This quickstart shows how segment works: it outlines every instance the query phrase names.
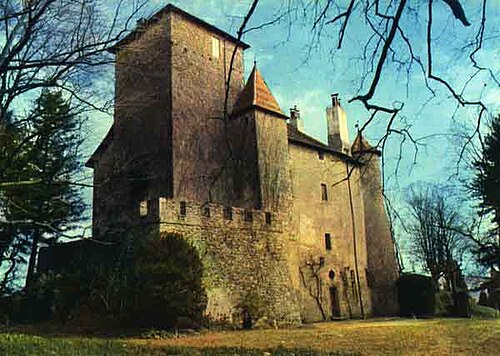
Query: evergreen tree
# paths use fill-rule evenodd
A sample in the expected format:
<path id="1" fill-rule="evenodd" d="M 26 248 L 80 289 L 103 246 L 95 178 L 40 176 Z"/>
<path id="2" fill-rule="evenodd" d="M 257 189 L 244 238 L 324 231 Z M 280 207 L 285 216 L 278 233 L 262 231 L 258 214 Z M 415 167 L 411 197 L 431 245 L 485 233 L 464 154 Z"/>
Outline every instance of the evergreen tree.
<path id="1" fill-rule="evenodd" d="M 32 183 L 3 188 L 3 197 L 6 219 L 11 222 L 11 231 L 12 235 L 10 249 L 17 245 L 21 246 L 19 253 L 29 254 L 27 278 L 27 282 L 33 279 L 37 257 L 38 248 L 41 243 L 50 244 L 55 242 L 63 235 L 74 227 L 74 223 L 80 220 L 85 207 L 80 192 L 80 188 L 71 183 L 81 167 L 79 149 L 81 142 L 81 118 L 71 110 L 70 104 L 64 100 L 62 93 L 45 90 L 36 101 L 35 106 L 31 113 L 29 123 L 23 138 L 23 145 L 15 147 L 26 164 L 21 175 L 18 170 L 18 178 Z"/>
<path id="2" fill-rule="evenodd" d="M 491 217 L 492 227 L 486 237 L 480 241 L 478 241 L 479 247 L 477 251 L 481 262 L 491 267 L 500 267 L 500 159 L 500 115 L 492 120 L 490 127 L 490 131 L 486 136 L 481 151 L 481 156 L 473 162 L 475 171 L 475 175 L 470 187 L 472 194 L 480 200 L 480 215 Z"/>

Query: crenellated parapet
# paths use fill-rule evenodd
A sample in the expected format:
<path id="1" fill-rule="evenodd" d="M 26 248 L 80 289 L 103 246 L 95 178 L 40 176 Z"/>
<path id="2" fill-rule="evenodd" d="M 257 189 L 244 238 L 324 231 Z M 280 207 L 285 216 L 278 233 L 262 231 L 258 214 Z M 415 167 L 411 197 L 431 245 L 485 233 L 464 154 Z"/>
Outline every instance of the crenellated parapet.
<path id="1" fill-rule="evenodd" d="M 239 230 L 248 230 L 278 233 L 283 233 L 283 221 L 279 213 L 254 209 L 246 209 L 225 205 L 210 203 L 203 204 L 176 199 L 159 198 L 159 218 L 160 224 L 175 224 L 191 226 L 197 226 L 209 228 L 225 228 Z"/>

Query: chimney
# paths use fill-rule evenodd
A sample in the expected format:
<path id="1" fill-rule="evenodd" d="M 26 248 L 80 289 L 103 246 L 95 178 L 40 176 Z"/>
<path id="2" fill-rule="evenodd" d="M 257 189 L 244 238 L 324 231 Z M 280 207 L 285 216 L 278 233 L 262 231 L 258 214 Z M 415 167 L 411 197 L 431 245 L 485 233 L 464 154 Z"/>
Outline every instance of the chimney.
<path id="1" fill-rule="evenodd" d="M 303 122 L 300 118 L 300 112 L 296 105 L 294 107 L 290 109 L 290 124 L 297 129 L 302 132 L 304 128 L 303 127 Z"/>
<path id="2" fill-rule="evenodd" d="M 331 94 L 332 106 L 326 109 L 327 116 L 328 138 L 328 145 L 334 149 L 345 154 L 349 154 L 349 144 L 346 113 L 341 106 L 339 97 L 338 93 Z"/>

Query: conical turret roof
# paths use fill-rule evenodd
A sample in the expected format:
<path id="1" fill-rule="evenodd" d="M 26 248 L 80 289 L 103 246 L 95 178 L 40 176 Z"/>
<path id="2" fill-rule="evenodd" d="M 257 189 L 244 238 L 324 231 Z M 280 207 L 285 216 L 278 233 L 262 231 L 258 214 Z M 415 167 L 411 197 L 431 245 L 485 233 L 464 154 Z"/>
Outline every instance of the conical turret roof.
<path id="1" fill-rule="evenodd" d="M 364 138 L 361 132 L 358 132 L 358 133 L 352 145 L 351 146 L 351 152 L 354 154 L 372 153 L 379 154 L 380 156 L 381 152 L 380 151 L 370 145 L 368 141 Z"/>
<path id="2" fill-rule="evenodd" d="M 271 112 L 286 119 L 288 117 L 284 114 L 256 66 L 255 64 L 244 88 L 241 92 L 233 108 L 233 115 L 239 113 L 248 109 L 257 107 L 265 111 Z"/>

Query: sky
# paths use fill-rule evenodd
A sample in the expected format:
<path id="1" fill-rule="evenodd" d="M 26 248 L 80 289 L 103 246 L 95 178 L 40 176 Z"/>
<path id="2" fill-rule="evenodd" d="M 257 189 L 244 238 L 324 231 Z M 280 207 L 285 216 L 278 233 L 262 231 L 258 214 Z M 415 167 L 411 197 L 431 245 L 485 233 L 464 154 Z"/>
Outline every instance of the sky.
<path id="1" fill-rule="evenodd" d="M 330 94 L 338 91 L 347 115 L 351 141 L 355 138 L 357 124 L 362 126 L 370 115 L 359 102 L 347 103 L 358 93 L 364 93 L 371 80 L 371 74 L 366 75 L 363 48 L 371 33 L 367 24 L 357 11 L 349 23 L 341 50 L 336 50 L 338 27 L 327 25 L 323 27 L 321 37 L 315 37 L 310 18 L 299 12 L 274 24 L 245 34 L 243 40 L 252 47 L 245 52 L 245 68 L 247 77 L 255 60 L 259 69 L 284 112 L 295 105 L 300 109 L 306 133 L 326 142 L 326 107 L 331 104 Z M 416 63 L 408 73 L 395 63 L 384 66 L 380 83 L 375 94 L 375 102 L 387 105 L 404 105 L 403 110 L 394 123 L 394 129 L 406 128 L 420 144 L 416 157 L 415 147 L 407 138 L 401 147 L 401 136 L 396 134 L 390 137 L 384 149 L 384 175 L 386 192 L 396 206 L 402 206 L 405 189 L 416 182 L 457 184 L 456 156 L 460 148 L 452 134 L 459 126 L 474 127 L 477 116 L 476 110 L 457 107 L 456 102 L 442 86 L 431 82 L 435 97 L 425 86 L 424 78 Z M 434 0 L 433 40 L 434 72 L 441 75 L 456 87 L 461 88 L 474 72 L 465 46 L 473 39 L 479 27 L 481 4 L 479 0 L 461 1 L 467 16 L 472 25 L 466 28 L 455 19 L 443 1 Z M 250 1 L 216 0 L 194 0 L 190 1 L 169 1 L 184 10 L 234 35 L 250 5 Z M 500 0 L 488 1 L 484 45 L 477 55 L 479 64 L 491 68 L 492 72 L 500 77 L 500 29 L 494 28 L 500 21 Z M 426 40 L 425 36 L 427 8 L 423 2 L 409 2 L 413 9 L 403 14 L 402 28 L 412 43 L 414 52 L 425 62 Z M 486 117 L 500 113 L 500 87 L 487 73 L 482 72 L 474 76 L 463 93 L 466 98 L 472 100 L 480 99 L 487 105 L 489 112 Z M 284 0 L 261 0 L 248 26 L 253 27 L 268 22 L 285 11 Z M 113 118 L 103 115 L 93 115 L 90 122 L 90 135 L 86 145 L 89 154 L 95 149 L 111 125 Z M 375 144 L 385 132 L 389 117 L 381 115 L 369 125 L 363 134 Z M 159 0 L 151 0 L 141 15 L 147 17 L 169 2 Z M 407 48 L 400 38 L 395 42 L 394 49 L 399 59 L 407 59 Z M 112 72 L 102 73 L 106 83 L 112 82 Z M 326 17 L 333 18 L 339 11 L 332 7 Z M 487 125 L 482 125 L 481 132 L 487 132 Z"/>

